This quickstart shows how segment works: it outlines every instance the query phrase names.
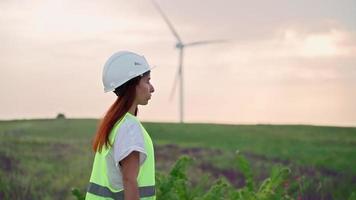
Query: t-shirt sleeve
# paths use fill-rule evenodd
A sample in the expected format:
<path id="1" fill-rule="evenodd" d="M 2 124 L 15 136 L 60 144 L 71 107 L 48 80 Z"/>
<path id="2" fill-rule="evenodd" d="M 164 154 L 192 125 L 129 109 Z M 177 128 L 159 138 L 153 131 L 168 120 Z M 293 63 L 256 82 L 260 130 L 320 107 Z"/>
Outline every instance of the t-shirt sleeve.
<path id="1" fill-rule="evenodd" d="M 117 134 L 115 139 L 113 148 L 114 152 L 114 159 L 116 166 L 119 166 L 119 162 L 126 157 L 132 152 L 135 151 L 139 152 L 139 157 L 140 165 L 142 165 L 146 159 L 147 155 L 144 144 L 144 140 L 142 131 L 141 127 L 139 123 L 133 120 L 127 119 L 120 127 Z"/>

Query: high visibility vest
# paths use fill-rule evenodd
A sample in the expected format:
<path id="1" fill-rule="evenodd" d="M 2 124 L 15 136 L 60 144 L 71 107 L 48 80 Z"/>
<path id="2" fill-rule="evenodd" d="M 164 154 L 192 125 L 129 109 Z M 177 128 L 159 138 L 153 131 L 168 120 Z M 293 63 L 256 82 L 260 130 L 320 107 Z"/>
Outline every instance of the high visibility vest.
<path id="1" fill-rule="evenodd" d="M 141 200 L 156 200 L 155 191 L 155 173 L 154 150 L 152 141 L 146 130 L 135 116 L 127 112 L 122 119 L 117 122 L 114 126 L 109 136 L 110 144 L 113 144 L 114 140 L 119 129 L 123 121 L 125 121 L 125 118 L 129 118 L 133 119 L 139 123 L 141 127 L 144 138 L 145 148 L 147 155 L 146 159 L 140 167 L 137 179 L 139 194 Z M 104 145 L 100 153 L 96 152 L 94 160 L 93 167 L 88 188 L 86 195 L 86 200 L 124 200 L 124 192 L 123 188 L 118 190 L 110 186 L 109 180 L 107 176 L 107 165 L 105 157 L 110 151 L 111 147 L 106 148 Z"/>

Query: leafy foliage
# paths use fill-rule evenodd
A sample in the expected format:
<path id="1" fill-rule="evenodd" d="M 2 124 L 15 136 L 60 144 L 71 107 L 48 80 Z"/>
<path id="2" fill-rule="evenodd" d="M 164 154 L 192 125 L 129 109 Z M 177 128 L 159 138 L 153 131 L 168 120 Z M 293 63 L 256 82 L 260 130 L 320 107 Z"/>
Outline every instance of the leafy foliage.
<path id="1" fill-rule="evenodd" d="M 71 192 L 73 196 L 74 195 L 75 196 L 77 200 L 85 200 L 85 195 L 84 194 L 80 192 L 80 190 L 76 188 L 72 188 Z"/>

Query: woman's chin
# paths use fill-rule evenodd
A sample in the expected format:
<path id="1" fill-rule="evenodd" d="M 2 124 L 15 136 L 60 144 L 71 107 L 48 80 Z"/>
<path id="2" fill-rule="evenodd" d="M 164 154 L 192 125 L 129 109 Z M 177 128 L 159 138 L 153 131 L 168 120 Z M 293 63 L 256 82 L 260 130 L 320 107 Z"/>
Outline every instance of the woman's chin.
<path id="1" fill-rule="evenodd" d="M 142 102 L 138 105 L 147 105 L 148 104 L 148 100 L 144 102 Z"/>

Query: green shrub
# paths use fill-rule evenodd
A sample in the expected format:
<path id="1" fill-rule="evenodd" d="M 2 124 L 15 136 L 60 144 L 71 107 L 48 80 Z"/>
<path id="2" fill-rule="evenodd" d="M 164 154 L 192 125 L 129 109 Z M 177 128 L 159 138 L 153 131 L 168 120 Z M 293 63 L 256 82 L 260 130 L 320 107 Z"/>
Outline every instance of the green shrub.
<path id="1" fill-rule="evenodd" d="M 73 196 L 74 195 L 75 196 L 77 200 L 85 200 L 85 195 L 84 194 L 80 192 L 80 190 L 76 188 L 72 188 L 71 192 Z"/>

